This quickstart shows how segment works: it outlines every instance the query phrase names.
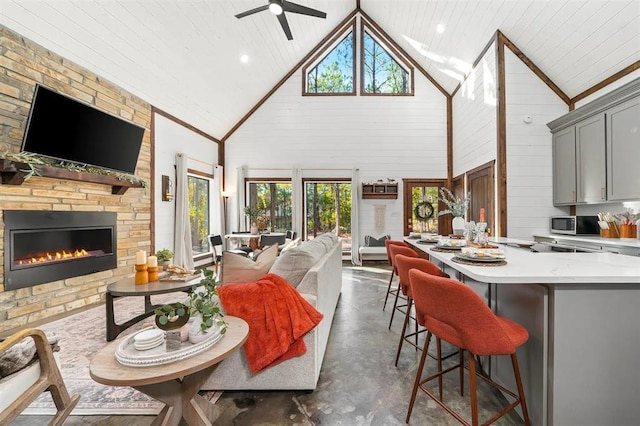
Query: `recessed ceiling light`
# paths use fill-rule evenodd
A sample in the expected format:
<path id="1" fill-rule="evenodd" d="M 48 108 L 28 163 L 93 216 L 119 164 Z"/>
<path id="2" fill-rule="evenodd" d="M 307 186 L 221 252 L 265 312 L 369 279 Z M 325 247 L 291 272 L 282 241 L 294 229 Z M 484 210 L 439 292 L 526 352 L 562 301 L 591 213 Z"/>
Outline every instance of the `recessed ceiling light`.
<path id="1" fill-rule="evenodd" d="M 436 27 L 436 31 L 441 34 L 445 31 L 445 27 L 444 24 L 438 24 Z"/>
<path id="2" fill-rule="evenodd" d="M 242 54 L 244 55 L 241 55 L 240 59 L 241 63 L 247 63 L 249 60 L 249 56 L 246 54 Z"/>

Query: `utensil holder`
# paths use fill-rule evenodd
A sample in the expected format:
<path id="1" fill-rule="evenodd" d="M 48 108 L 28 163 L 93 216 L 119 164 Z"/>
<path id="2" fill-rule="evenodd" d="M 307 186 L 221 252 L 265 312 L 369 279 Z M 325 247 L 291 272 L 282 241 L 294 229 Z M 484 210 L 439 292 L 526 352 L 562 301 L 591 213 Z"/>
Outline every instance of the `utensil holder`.
<path id="1" fill-rule="evenodd" d="M 609 229 L 600 229 L 600 236 L 603 238 L 620 238 L 620 234 L 618 230 L 617 224 L 614 222 L 608 222 Z"/>
<path id="2" fill-rule="evenodd" d="M 148 267 L 147 264 L 136 264 L 135 267 L 136 271 L 135 276 L 135 283 L 136 285 L 147 284 L 149 281 Z"/>
<path id="3" fill-rule="evenodd" d="M 637 225 L 633 224 L 621 224 L 620 227 L 620 238 L 636 238 L 637 236 Z"/>

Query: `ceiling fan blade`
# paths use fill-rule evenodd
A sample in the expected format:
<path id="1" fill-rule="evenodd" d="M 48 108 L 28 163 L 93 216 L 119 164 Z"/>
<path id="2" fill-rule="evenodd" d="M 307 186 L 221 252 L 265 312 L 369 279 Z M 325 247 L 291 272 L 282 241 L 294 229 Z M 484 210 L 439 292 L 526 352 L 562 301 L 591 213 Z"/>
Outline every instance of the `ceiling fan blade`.
<path id="1" fill-rule="evenodd" d="M 239 19 L 247 16 L 253 14 L 263 11 L 267 10 L 269 9 L 269 5 L 264 5 L 266 6 L 261 6 L 235 15 L 235 17 Z"/>
<path id="2" fill-rule="evenodd" d="M 322 18 L 326 18 L 326 13 L 321 11 L 300 5 L 284 0 L 283 3 L 283 9 L 287 12 L 295 13 L 305 15 L 317 17 Z"/>
<path id="3" fill-rule="evenodd" d="M 286 17 L 284 13 L 277 15 L 278 19 L 282 27 L 282 28 L 286 35 L 288 40 L 293 40 L 292 34 L 289 27 Z"/>

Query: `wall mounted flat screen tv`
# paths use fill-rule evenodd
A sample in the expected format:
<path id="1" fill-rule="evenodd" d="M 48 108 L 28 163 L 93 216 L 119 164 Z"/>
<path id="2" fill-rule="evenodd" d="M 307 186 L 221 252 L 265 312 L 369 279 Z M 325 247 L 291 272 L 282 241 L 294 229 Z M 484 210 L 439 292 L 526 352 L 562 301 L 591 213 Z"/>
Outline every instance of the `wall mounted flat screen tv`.
<path id="1" fill-rule="evenodd" d="M 133 174 L 136 166 L 144 132 L 144 128 L 99 110 L 91 106 L 37 84 L 22 145 L 24 151 L 62 160 Z"/>

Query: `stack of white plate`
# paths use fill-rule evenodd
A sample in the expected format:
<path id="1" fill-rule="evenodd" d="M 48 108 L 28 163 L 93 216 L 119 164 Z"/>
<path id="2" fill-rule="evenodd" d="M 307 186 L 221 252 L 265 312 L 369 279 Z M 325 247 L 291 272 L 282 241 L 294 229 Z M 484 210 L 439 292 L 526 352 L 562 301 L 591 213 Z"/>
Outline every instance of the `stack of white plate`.
<path id="1" fill-rule="evenodd" d="M 139 333 L 134 336 L 134 346 L 136 350 L 142 351 L 151 349 L 156 347 L 164 343 L 165 339 L 165 335 L 163 331 L 155 328 L 151 328 L 151 329 L 143 331 Z"/>

